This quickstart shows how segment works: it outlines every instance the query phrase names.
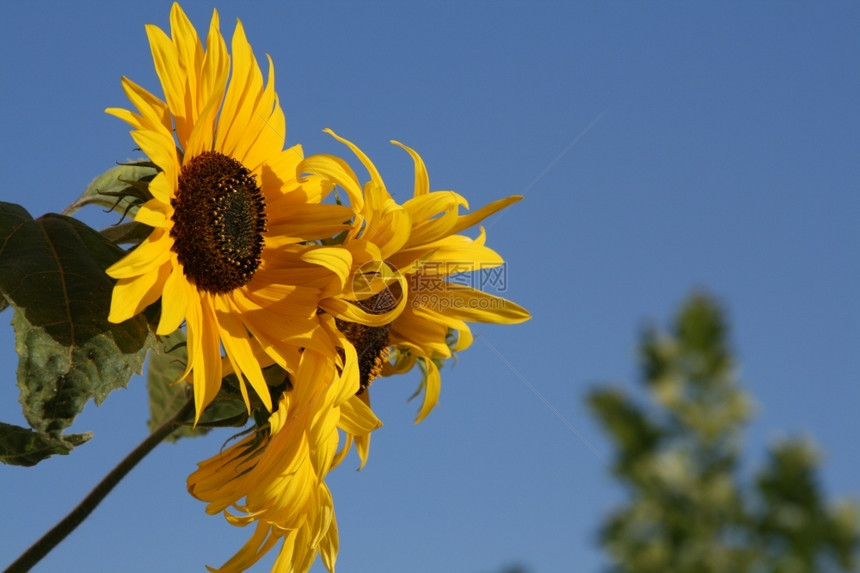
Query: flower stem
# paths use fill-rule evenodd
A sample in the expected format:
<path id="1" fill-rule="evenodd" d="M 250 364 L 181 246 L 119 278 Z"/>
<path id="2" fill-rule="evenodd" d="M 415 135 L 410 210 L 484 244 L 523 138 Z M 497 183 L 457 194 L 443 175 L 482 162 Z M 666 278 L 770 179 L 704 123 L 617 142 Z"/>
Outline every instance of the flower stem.
<path id="1" fill-rule="evenodd" d="M 66 517 L 45 534 L 4 571 L 4 573 L 22 573 L 28 571 L 34 566 L 85 520 L 88 516 L 121 480 L 148 454 L 161 442 L 169 436 L 187 417 L 193 409 L 193 397 L 190 397 L 173 416 L 158 427 L 132 451 L 113 469 L 103 479 Z"/>

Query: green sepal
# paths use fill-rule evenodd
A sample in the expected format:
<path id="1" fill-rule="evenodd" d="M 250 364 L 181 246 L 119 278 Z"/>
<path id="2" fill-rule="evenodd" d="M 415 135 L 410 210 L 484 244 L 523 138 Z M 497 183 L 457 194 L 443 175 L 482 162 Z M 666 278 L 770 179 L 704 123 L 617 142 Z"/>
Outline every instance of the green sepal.
<path id="1" fill-rule="evenodd" d="M 455 365 L 458 359 L 458 354 L 454 349 L 458 340 L 458 335 L 456 330 L 449 328 L 446 334 L 446 344 L 451 352 L 450 358 L 432 358 L 430 359 L 440 372 L 447 361 L 452 360 Z M 407 398 L 408 402 L 419 396 L 426 389 L 426 381 L 429 374 L 428 366 L 425 361 L 429 359 L 419 357 L 416 362 L 421 372 L 421 380 L 414 393 Z"/>
<path id="2" fill-rule="evenodd" d="M 134 221 L 119 223 L 101 230 L 101 234 L 108 240 L 117 245 L 138 245 L 152 233 L 153 228 L 145 224 Z"/>
<path id="3" fill-rule="evenodd" d="M 63 211 L 63 215 L 70 215 L 86 205 L 99 205 L 110 211 L 114 211 L 126 216 L 133 217 L 139 206 L 153 197 L 148 190 L 148 184 L 159 171 L 156 165 L 148 161 L 139 161 L 118 165 L 97 176 L 88 186 L 79 198 Z"/>

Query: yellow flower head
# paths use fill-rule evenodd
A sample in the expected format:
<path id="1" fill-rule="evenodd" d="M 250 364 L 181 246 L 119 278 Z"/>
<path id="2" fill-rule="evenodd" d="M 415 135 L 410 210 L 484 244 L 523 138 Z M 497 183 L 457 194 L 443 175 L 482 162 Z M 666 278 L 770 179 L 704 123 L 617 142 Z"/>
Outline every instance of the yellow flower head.
<path id="1" fill-rule="evenodd" d="M 303 154 L 299 145 L 285 150 L 285 119 L 274 89 L 274 70 L 270 59 L 266 83 L 239 21 L 232 38 L 232 62 L 219 28 L 218 12 L 213 12 L 205 47 L 178 3 L 173 5 L 170 16 L 171 36 L 151 24 L 146 29 L 155 66 L 165 97 L 163 101 L 125 77 L 123 89 L 138 112 L 110 107 L 107 112 L 131 124 L 133 139 L 160 171 L 148 186 L 153 198 L 140 207 L 134 219 L 154 228 L 148 238 L 106 272 L 118 280 L 114 289 L 109 320 L 121 323 L 161 298 L 161 313 L 157 334 L 168 334 L 186 323 L 188 338 L 188 365 L 184 378 L 192 374 L 197 418 L 219 391 L 222 375 L 222 348 L 238 380 L 249 409 L 248 384 L 270 411 L 273 403 L 256 356 L 263 352 L 289 372 L 296 372 L 302 347 L 336 356 L 335 344 L 321 327 L 317 312 L 319 300 L 341 291 L 352 267 L 349 251 L 303 244 L 339 233 L 352 213 L 347 207 L 319 203 L 331 188 L 324 178 L 296 176 Z"/>
<path id="2" fill-rule="evenodd" d="M 328 471 L 342 459 L 343 453 L 336 453 L 339 427 L 350 435 L 364 436 L 382 425 L 371 410 L 355 394 L 355 387 L 343 382 L 350 376 L 340 376 L 332 360 L 312 350 L 306 350 L 302 354 L 291 390 L 282 394 L 275 412 L 270 416 L 268 428 L 248 437 L 201 464 L 188 480 L 189 493 L 208 503 L 207 512 L 211 514 L 223 512 L 230 523 L 241 527 L 256 522 L 256 529 L 250 540 L 218 571 L 226 573 L 246 570 L 280 541 L 282 545 L 274 571 L 304 572 L 308 570 L 319 552 L 329 570 L 333 571 L 338 548 L 337 529 L 331 495 L 323 480 Z M 347 348 L 346 368 L 355 368 L 357 363 L 351 348 Z"/>
<path id="3" fill-rule="evenodd" d="M 309 156 L 299 167 L 300 171 L 325 176 L 331 184 L 344 189 L 356 214 L 353 225 L 343 244 L 353 255 L 352 286 L 365 268 L 388 269 L 396 278 L 385 283 L 396 287 L 385 292 L 394 297 L 385 310 L 396 309 L 375 322 L 367 301 L 378 302 L 373 298 L 360 299 L 353 290 L 322 300 L 321 307 L 337 317 L 339 327 L 356 347 L 357 355 L 377 355 L 379 348 L 392 348 L 391 361 L 386 360 L 377 372 L 385 375 L 406 372 L 418 363 L 423 372 L 422 387 L 425 397 L 415 422 L 421 421 L 437 403 L 441 384 L 437 363 L 452 357 L 452 351 L 464 350 L 472 343 L 472 334 L 466 321 L 508 324 L 519 323 L 531 317 L 526 310 L 513 302 L 449 280 L 452 275 L 490 269 L 504 264 L 503 258 L 485 245 L 486 236 L 483 227 L 475 240 L 459 233 L 522 198 L 513 196 L 496 201 L 472 213 L 461 215 L 458 208 L 469 206 L 464 197 L 452 191 L 431 191 L 426 167 L 418 153 L 396 141 L 391 142 L 406 150 L 413 159 L 415 172 L 414 196 L 399 206 L 388 192 L 376 167 L 357 146 L 327 130 L 335 138 L 349 147 L 370 174 L 370 180 L 363 187 L 352 169 L 341 159 L 328 155 Z M 378 363 L 368 359 L 361 372 L 363 389 L 372 379 L 370 370 Z M 377 356 L 388 357 L 383 351 Z"/>

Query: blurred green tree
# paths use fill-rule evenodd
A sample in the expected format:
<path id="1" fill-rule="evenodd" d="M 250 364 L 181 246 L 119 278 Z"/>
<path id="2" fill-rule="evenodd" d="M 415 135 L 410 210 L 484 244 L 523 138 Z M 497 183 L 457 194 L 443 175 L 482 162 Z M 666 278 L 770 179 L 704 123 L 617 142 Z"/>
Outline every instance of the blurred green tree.
<path id="1" fill-rule="evenodd" d="M 752 400 L 739 386 L 728 341 L 727 326 L 719 306 L 706 295 L 697 294 L 684 304 L 669 333 L 646 328 L 640 343 L 642 379 L 650 404 L 639 404 L 614 387 L 601 387 L 588 394 L 589 405 L 611 437 L 615 450 L 612 472 L 628 492 L 626 504 L 610 514 L 600 529 L 600 543 L 611 558 L 611 573 L 816 573 L 857 570 L 858 508 L 853 502 L 832 503 L 825 499 L 817 480 L 817 452 L 809 441 L 789 439 L 770 448 L 765 465 L 750 481 L 741 478 L 742 431 L 752 412 Z"/>

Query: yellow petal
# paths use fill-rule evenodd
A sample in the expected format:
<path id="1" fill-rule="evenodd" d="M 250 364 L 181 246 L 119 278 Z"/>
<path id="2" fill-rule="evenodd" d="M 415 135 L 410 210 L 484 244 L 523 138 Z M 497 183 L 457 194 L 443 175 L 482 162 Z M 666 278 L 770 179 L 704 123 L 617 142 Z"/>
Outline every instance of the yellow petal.
<path id="1" fill-rule="evenodd" d="M 253 290 L 246 288 L 236 290 L 232 294 L 234 303 L 242 310 L 244 322 L 264 350 L 280 365 L 287 368 L 295 355 L 297 347 L 312 348 L 322 352 L 335 352 L 327 335 L 318 328 L 319 324 L 316 315 L 318 291 L 301 287 L 282 285 L 273 285 Z"/>
<path id="2" fill-rule="evenodd" d="M 138 314 L 161 297 L 163 286 L 170 272 L 170 265 L 165 264 L 153 271 L 133 278 L 123 278 L 118 280 L 112 292 L 111 306 L 108 321 L 116 323 L 120 323 Z"/>
<path id="3" fill-rule="evenodd" d="M 296 204 L 315 203 L 319 202 L 320 196 L 303 195 L 298 181 L 299 173 L 298 168 L 304 157 L 301 145 L 295 145 L 289 148 L 273 154 L 267 158 L 259 171 L 260 183 L 266 195 L 267 203 L 282 200 L 286 200 Z"/>
<path id="4" fill-rule="evenodd" d="M 372 181 L 375 185 L 377 189 L 385 190 L 386 188 L 380 174 L 373 163 L 370 160 L 357 146 L 348 140 L 337 135 L 333 130 L 327 128 L 322 130 L 333 137 L 338 141 L 349 147 L 352 152 L 356 155 L 370 175 Z"/>
<path id="5" fill-rule="evenodd" d="M 165 263 L 170 259 L 172 240 L 164 229 L 155 228 L 153 232 L 128 254 L 106 270 L 107 274 L 114 278 L 129 278 L 153 271 Z"/>
<path id="6" fill-rule="evenodd" d="M 437 191 L 411 199 L 404 204 L 404 208 L 409 212 L 413 222 L 413 226 L 407 246 L 415 246 L 432 242 L 451 234 L 459 218 L 458 206 L 469 206 L 464 197 L 451 191 Z"/>
<path id="7" fill-rule="evenodd" d="M 155 199 L 166 205 L 170 204 L 170 200 L 173 195 L 176 188 L 176 181 L 177 173 L 174 164 L 165 169 L 162 165 L 163 172 L 157 174 L 153 180 L 149 184 L 148 189 Z"/>
<path id="8" fill-rule="evenodd" d="M 217 569 L 207 566 L 208 571 L 223 573 L 241 572 L 250 568 L 272 548 L 280 540 L 279 536 L 274 534 L 272 526 L 267 522 L 259 521 L 252 536 L 244 546 L 230 559 Z"/>
<path id="9" fill-rule="evenodd" d="M 125 109 L 111 107 L 105 109 L 105 112 L 118 118 L 132 125 L 137 129 L 143 128 L 142 119 L 139 115 Z"/>
<path id="10" fill-rule="evenodd" d="M 414 197 L 418 197 L 429 193 L 429 177 L 424 162 L 418 153 L 411 148 L 397 141 L 393 140 L 390 142 L 399 146 L 408 152 L 413 159 L 414 163 Z"/>
<path id="11" fill-rule="evenodd" d="M 266 55 L 269 66 L 267 84 L 255 105 L 244 135 L 240 143 L 234 151 L 234 156 L 252 171 L 256 171 L 259 166 L 267 159 L 277 154 L 283 149 L 286 131 L 286 123 L 283 111 L 281 110 L 275 90 L 274 67 L 271 58 Z"/>
<path id="12" fill-rule="evenodd" d="M 524 197 L 515 195 L 495 201 L 472 213 L 461 216 L 456 225 L 450 230 L 451 234 L 455 234 L 480 222 L 487 217 L 508 206 L 521 200 Z"/>
<path id="13" fill-rule="evenodd" d="M 411 303 L 391 326 L 390 333 L 390 344 L 397 347 L 406 346 L 420 350 L 421 354 L 435 358 L 447 358 L 452 355 L 446 341 L 448 330 L 446 325 L 434 320 L 432 315 L 422 312 L 422 308 L 414 308 Z"/>
<path id="14" fill-rule="evenodd" d="M 183 96 L 191 96 L 182 98 L 181 104 L 171 108 L 177 120 L 176 124 L 178 140 L 185 146 L 191 131 L 195 126 L 197 119 L 197 103 L 199 64 L 202 60 L 203 54 L 202 46 L 196 31 L 188 18 L 177 2 L 171 8 L 170 19 L 172 40 L 176 56 L 176 63 L 184 75 Z"/>
<path id="15" fill-rule="evenodd" d="M 305 158 L 298 168 L 300 173 L 313 175 L 321 177 L 342 188 L 346 191 L 351 205 L 356 212 L 361 211 L 364 205 L 362 189 L 352 168 L 341 158 L 329 155 L 318 154 Z"/>
<path id="16" fill-rule="evenodd" d="M 491 269 L 504 264 L 504 259 L 497 253 L 488 247 L 484 246 L 486 236 L 482 226 L 479 237 L 474 239 L 461 235 L 450 236 L 430 244 L 433 248 L 432 252 L 427 255 L 414 265 L 413 272 L 418 272 L 430 276 L 448 276 L 454 274 Z"/>
<path id="17" fill-rule="evenodd" d="M 124 76 L 121 81 L 124 92 L 131 102 L 137 109 L 140 115 L 136 122 L 128 121 L 138 129 L 164 130 L 169 133 L 172 127 L 172 123 L 168 106 L 162 101 L 148 91 Z"/>
<path id="18" fill-rule="evenodd" d="M 390 361 L 383 364 L 382 375 L 389 376 L 399 374 L 403 374 L 409 371 L 414 367 L 416 360 L 416 356 L 399 348 L 396 347 L 391 349 Z"/>
<path id="19" fill-rule="evenodd" d="M 135 221 L 145 224 L 152 227 L 168 227 L 172 225 L 170 218 L 173 213 L 173 208 L 157 199 L 153 199 L 140 206 L 134 217 Z"/>
<path id="20" fill-rule="evenodd" d="M 267 212 L 271 213 L 266 236 L 266 248 L 272 248 L 291 243 L 328 238 L 350 228 L 345 223 L 352 217 L 352 211 L 347 207 L 338 205 L 318 204 L 290 204 L 285 200 L 277 200 L 271 203 L 267 201 Z"/>
<path id="21" fill-rule="evenodd" d="M 150 160 L 161 168 L 170 176 L 178 163 L 178 159 L 175 146 L 172 137 L 170 133 L 148 130 L 138 130 L 131 133 L 132 137 L 143 152 Z"/>
<path id="22" fill-rule="evenodd" d="M 348 250 L 340 247 L 320 247 L 309 250 L 301 256 L 301 260 L 305 262 L 321 266 L 334 272 L 340 281 L 341 286 L 344 285 L 351 272 L 352 256 Z"/>
<path id="23" fill-rule="evenodd" d="M 268 410 L 272 410 L 271 395 L 253 351 L 247 330 L 238 318 L 241 314 L 229 304 L 228 296 L 212 296 L 220 338 L 242 386 L 246 378 Z M 250 413 L 250 403 L 246 401 L 246 405 Z"/>
<path id="24" fill-rule="evenodd" d="M 440 325 L 444 326 L 446 330 L 454 330 L 457 334 L 457 341 L 453 349 L 455 351 L 461 351 L 467 349 L 473 343 L 473 337 L 470 329 L 468 325 L 465 321 L 455 318 L 444 313 L 435 311 L 427 308 L 421 308 L 415 315 L 425 320 Z M 447 345 L 447 331 L 444 343 Z"/>
<path id="25" fill-rule="evenodd" d="M 262 74 L 256 62 L 250 45 L 245 35 L 241 21 L 237 21 L 232 40 L 232 62 L 233 70 L 224 100 L 217 132 L 218 151 L 230 156 L 235 156 L 234 152 L 241 141 L 247 126 L 252 120 L 252 116 L 256 111 L 256 104 L 263 90 Z"/>
<path id="26" fill-rule="evenodd" d="M 216 319 L 213 312 L 211 300 L 206 293 L 200 293 L 200 297 L 193 297 L 190 302 L 186 319 L 186 323 L 188 331 L 188 359 L 193 371 L 193 377 L 195 404 L 195 425 L 206 406 L 216 397 L 220 388 L 222 376 L 220 342 Z"/>
<path id="27" fill-rule="evenodd" d="M 190 130 L 187 119 L 184 98 L 185 94 L 186 72 L 181 67 L 175 45 L 161 29 L 153 25 L 145 25 L 155 68 L 162 85 L 166 101 L 173 115 L 179 137 L 180 144 L 186 143 L 184 138 Z"/>
<path id="28" fill-rule="evenodd" d="M 422 421 L 432 410 L 437 404 L 441 389 L 441 379 L 438 368 L 433 361 L 425 358 L 426 359 L 418 359 L 423 361 L 426 369 L 426 375 L 423 380 L 424 396 L 421 408 L 415 420 L 416 424 Z"/>
<path id="29" fill-rule="evenodd" d="M 408 212 L 391 199 L 382 211 L 372 217 L 368 217 L 366 225 L 361 237 L 379 246 L 382 258 L 386 259 L 400 250 L 410 240 L 410 231 L 412 224 L 412 218 Z"/>
<path id="30" fill-rule="evenodd" d="M 359 396 L 353 395 L 345 402 L 340 407 L 340 417 L 338 425 L 344 431 L 354 435 L 366 434 L 382 427 L 382 423 L 369 406 L 363 402 Z"/>
<path id="31" fill-rule="evenodd" d="M 215 136 L 215 128 L 217 121 L 217 114 L 221 99 L 221 94 L 217 92 L 213 92 L 208 102 L 206 102 L 197 120 L 192 124 L 184 142 L 185 151 L 184 162 L 186 165 L 197 156 L 204 152 L 212 149 Z"/>
<path id="32" fill-rule="evenodd" d="M 390 323 L 400 316 L 407 304 L 407 297 L 400 297 L 395 307 L 389 311 L 382 314 L 375 314 L 367 312 L 357 305 L 344 299 L 331 297 L 320 301 L 319 307 L 340 319 L 350 322 L 354 322 L 370 326 L 383 326 Z M 405 278 L 400 277 L 399 282 L 401 282 L 401 292 L 405 292 Z"/>
<path id="33" fill-rule="evenodd" d="M 206 41 L 206 48 L 199 80 L 199 87 L 197 95 L 197 110 L 202 110 L 211 99 L 216 93 L 219 100 L 223 96 L 229 75 L 229 64 L 230 60 L 225 41 L 220 31 L 220 22 L 217 10 L 213 9 L 213 13 Z"/>
<path id="34" fill-rule="evenodd" d="M 323 563 L 330 572 L 335 571 L 336 558 L 339 550 L 339 539 L 337 525 L 333 517 L 334 513 L 330 493 L 324 506 L 328 509 L 332 516 L 330 524 L 325 530 L 325 535 L 319 540 L 319 550 Z"/>
<path id="35" fill-rule="evenodd" d="M 430 309 L 451 317 L 466 321 L 502 324 L 514 324 L 528 320 L 531 316 L 527 310 L 517 304 L 503 298 L 494 296 L 467 286 L 452 283 L 448 283 L 444 292 L 439 293 L 435 303 L 436 307 Z"/>
<path id="36" fill-rule="evenodd" d="M 165 282 L 160 320 L 156 332 L 160 335 L 166 335 L 176 331 L 186 317 L 191 298 L 196 296 L 196 288 L 189 283 L 183 272 L 182 268 L 176 260 L 175 255 L 171 273 Z"/>

